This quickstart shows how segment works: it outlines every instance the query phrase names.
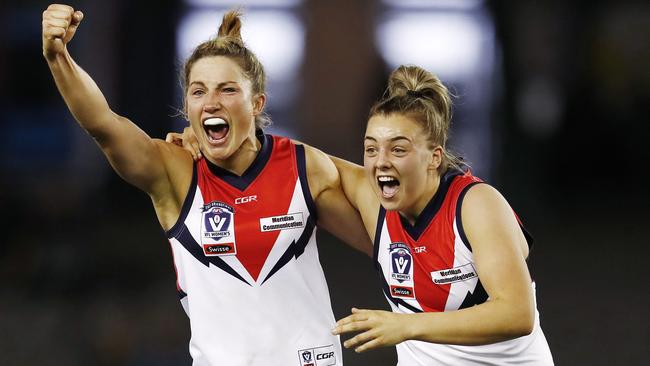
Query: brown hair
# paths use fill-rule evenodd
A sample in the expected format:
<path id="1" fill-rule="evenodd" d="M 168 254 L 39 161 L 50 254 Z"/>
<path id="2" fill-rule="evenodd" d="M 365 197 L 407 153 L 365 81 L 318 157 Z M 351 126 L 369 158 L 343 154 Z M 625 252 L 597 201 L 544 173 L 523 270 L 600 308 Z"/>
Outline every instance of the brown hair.
<path id="1" fill-rule="evenodd" d="M 181 75 L 183 90 L 183 98 L 186 97 L 190 73 L 193 66 L 197 61 L 205 57 L 218 56 L 224 56 L 229 58 L 236 62 L 241 68 L 247 78 L 251 81 L 253 94 L 257 95 L 265 93 L 266 76 L 262 65 L 252 51 L 246 47 L 241 36 L 241 27 L 242 23 L 240 18 L 243 13 L 239 10 L 231 10 L 224 14 L 217 36 L 198 45 L 184 64 L 182 77 Z M 255 120 L 256 128 L 262 128 L 270 125 L 271 121 L 267 114 L 263 112 L 258 115 Z"/>
<path id="2" fill-rule="evenodd" d="M 433 74 L 419 67 L 401 65 L 391 73 L 388 82 L 388 89 L 384 96 L 374 104 L 370 111 L 369 117 L 379 114 L 388 115 L 395 113 L 401 114 L 412 118 L 422 126 L 427 134 L 430 142 L 435 145 L 443 147 L 443 159 L 439 170 L 443 172 L 450 167 L 459 169 L 464 164 L 461 159 L 448 152 L 445 147 L 448 138 L 452 112 L 452 103 L 450 93 L 443 83 Z"/>

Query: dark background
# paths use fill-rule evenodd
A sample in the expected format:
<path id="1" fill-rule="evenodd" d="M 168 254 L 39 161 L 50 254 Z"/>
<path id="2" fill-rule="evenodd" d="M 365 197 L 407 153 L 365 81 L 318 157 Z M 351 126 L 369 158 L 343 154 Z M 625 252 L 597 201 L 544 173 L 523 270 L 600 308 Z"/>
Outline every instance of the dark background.
<path id="1" fill-rule="evenodd" d="M 535 279 L 542 324 L 557 365 L 646 365 L 650 354 L 650 297 L 646 265 L 650 250 L 647 182 L 650 88 L 650 3 L 641 1 L 595 1 L 546 2 L 525 0 L 488 2 L 501 46 L 502 79 L 494 108 L 493 128 L 498 156 L 491 167 L 493 184 L 505 195 L 537 239 L 528 265 Z M 189 323 L 177 300 L 174 270 L 168 244 L 147 197 L 114 174 L 88 137 L 75 125 L 55 87 L 41 53 L 41 12 L 49 5 L 45 1 L 0 1 L 0 120 L 3 139 L 0 153 L 0 365 L 188 365 Z M 305 60 L 300 73 L 301 95 L 292 112 L 301 123 L 294 127 L 299 138 L 332 154 L 361 162 L 361 138 L 368 106 L 381 91 L 388 72 L 374 51 L 371 24 L 379 4 L 369 0 L 308 1 L 298 9 L 307 22 Z M 70 1 L 87 16 L 70 48 L 75 58 L 98 82 L 115 111 L 132 119 L 152 136 L 161 137 L 177 125 L 172 124 L 178 84 L 174 28 L 184 5 L 168 0 L 154 2 L 117 0 L 113 1 Z M 386 309 L 370 261 L 322 232 L 319 246 L 337 318 L 346 315 L 352 306 Z M 519 108 L 532 80 L 550 80 L 560 108 L 557 127 L 551 132 L 532 134 Z M 346 365 L 395 365 L 394 351 L 386 349 L 361 355 L 346 352 Z"/>

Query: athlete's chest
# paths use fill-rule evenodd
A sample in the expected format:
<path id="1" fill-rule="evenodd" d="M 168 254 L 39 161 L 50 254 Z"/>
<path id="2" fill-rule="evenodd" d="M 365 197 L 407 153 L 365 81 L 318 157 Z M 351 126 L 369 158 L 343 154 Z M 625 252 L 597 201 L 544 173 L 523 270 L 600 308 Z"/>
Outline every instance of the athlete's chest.
<path id="1" fill-rule="evenodd" d="M 463 254 L 458 251 L 458 238 L 452 224 L 442 215 L 432 221 L 422 230 L 415 235 L 403 227 L 398 217 L 388 214 L 384 221 L 377 259 L 386 280 L 391 297 L 406 300 L 416 301 L 426 311 L 444 311 L 450 291 L 451 281 L 459 280 L 467 268 L 457 268 L 459 263 L 464 261 Z M 462 275 L 454 277 L 458 272 Z M 475 278 L 475 271 L 468 271 L 474 274 Z"/>

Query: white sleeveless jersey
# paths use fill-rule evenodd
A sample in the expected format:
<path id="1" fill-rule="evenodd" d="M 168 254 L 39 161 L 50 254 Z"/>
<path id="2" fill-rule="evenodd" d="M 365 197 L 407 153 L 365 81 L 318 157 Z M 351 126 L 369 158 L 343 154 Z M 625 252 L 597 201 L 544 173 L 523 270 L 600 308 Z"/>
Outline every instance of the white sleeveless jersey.
<path id="1" fill-rule="evenodd" d="M 453 311 L 481 304 L 489 299 L 475 270 L 471 246 L 464 233 L 460 219 L 460 208 L 464 195 L 472 185 L 481 181 L 469 173 L 454 171 L 443 175 L 438 191 L 419 216 L 415 224 L 411 225 L 395 211 L 380 210 L 375 238 L 375 264 L 382 280 L 384 293 L 393 311 L 397 313 L 410 313 Z M 414 341 L 406 341 L 397 345 L 398 366 L 471 365 L 553 365 L 552 356 L 539 323 L 539 315 L 536 309 L 534 329 L 530 335 L 492 344 L 475 346 L 463 346 Z"/>
<path id="2" fill-rule="evenodd" d="M 303 146 L 293 144 L 289 139 L 260 134 L 262 149 L 249 169 L 241 176 L 236 176 L 202 159 L 195 165 L 192 182 L 178 222 L 168 232 L 177 275 L 177 286 L 182 305 L 189 317 L 191 329 L 190 351 L 194 366 L 317 366 L 342 365 L 339 337 L 330 334 L 335 323 L 326 282 L 319 260 L 316 243 L 316 210 L 308 187 Z"/>

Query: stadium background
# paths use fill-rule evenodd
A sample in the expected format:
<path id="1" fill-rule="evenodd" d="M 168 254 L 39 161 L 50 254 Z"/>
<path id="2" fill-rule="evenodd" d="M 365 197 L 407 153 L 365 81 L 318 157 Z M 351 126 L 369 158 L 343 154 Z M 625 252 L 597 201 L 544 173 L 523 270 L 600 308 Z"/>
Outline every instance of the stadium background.
<path id="1" fill-rule="evenodd" d="M 273 59 L 261 60 L 279 73 L 270 82 L 270 112 L 277 132 L 296 137 L 332 154 L 361 162 L 361 138 L 369 104 L 380 95 L 394 62 L 421 63 L 442 76 L 458 97 L 451 145 L 508 198 L 537 240 L 528 265 L 537 283 L 542 325 L 558 365 L 646 365 L 650 332 L 647 263 L 650 245 L 647 234 L 649 198 L 645 176 L 649 157 L 648 109 L 650 93 L 650 4 L 640 1 L 567 1 L 563 2 L 452 0 L 354 0 L 241 1 L 245 8 L 244 31 L 262 18 L 262 30 L 288 29 L 283 37 L 264 41 Z M 178 302 L 170 250 L 146 195 L 126 184 L 112 172 L 94 144 L 74 123 L 54 86 L 41 53 L 41 14 L 49 2 L 30 0 L 0 2 L 0 119 L 2 139 L 0 158 L 0 365 L 188 365 L 189 323 Z M 152 136 L 164 138 L 164 133 L 183 125 L 174 115 L 179 103 L 178 65 L 189 40 L 215 32 L 220 18 L 212 15 L 231 7 L 232 1 L 156 1 L 69 1 L 86 16 L 70 48 L 75 58 L 98 82 L 115 110 L 135 121 Z M 347 314 L 351 306 L 386 309 L 371 262 L 321 231 L 320 250 L 337 318 Z M 395 365 L 394 351 L 385 349 L 360 355 L 345 351 L 345 365 Z M 423 28 L 409 28 L 408 18 L 416 13 Z M 210 14 L 207 25 L 199 14 Z M 452 18 L 462 22 L 447 25 Z"/>

